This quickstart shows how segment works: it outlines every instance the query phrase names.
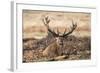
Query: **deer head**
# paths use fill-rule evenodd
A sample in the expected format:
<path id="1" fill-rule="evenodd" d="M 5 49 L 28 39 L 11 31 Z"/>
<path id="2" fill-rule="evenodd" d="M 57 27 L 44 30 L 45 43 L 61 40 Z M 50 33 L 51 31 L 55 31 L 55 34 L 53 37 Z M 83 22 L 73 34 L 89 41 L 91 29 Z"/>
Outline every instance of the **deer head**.
<path id="1" fill-rule="evenodd" d="M 63 42 L 64 38 L 71 34 L 76 28 L 77 27 L 77 23 L 74 23 L 72 20 L 72 26 L 71 26 L 69 31 L 67 32 L 66 33 L 66 28 L 62 35 L 61 36 L 58 29 L 57 28 L 57 33 L 54 31 L 50 29 L 49 24 L 50 20 L 48 16 L 47 16 L 42 19 L 42 20 L 48 31 L 50 33 L 56 38 L 56 41 L 57 45 L 62 46 L 63 46 Z"/>

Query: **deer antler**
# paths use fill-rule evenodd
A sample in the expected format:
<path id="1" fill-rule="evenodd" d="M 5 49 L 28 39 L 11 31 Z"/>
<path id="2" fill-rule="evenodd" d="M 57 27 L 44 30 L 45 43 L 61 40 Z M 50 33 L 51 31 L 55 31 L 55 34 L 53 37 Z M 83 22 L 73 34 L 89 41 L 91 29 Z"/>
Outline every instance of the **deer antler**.
<path id="1" fill-rule="evenodd" d="M 50 33 L 54 35 L 53 36 L 59 37 L 63 37 L 67 36 L 73 32 L 76 28 L 77 27 L 77 23 L 74 23 L 72 20 L 72 26 L 70 31 L 66 33 L 66 28 L 65 30 L 63 34 L 64 35 L 59 35 L 59 30 L 57 28 L 57 33 L 56 33 L 52 30 L 50 29 L 48 23 L 49 25 L 50 20 L 48 16 L 46 18 L 45 16 L 43 20 L 42 18 L 42 20 L 44 24 L 47 28 Z"/>
<path id="2" fill-rule="evenodd" d="M 54 31 L 50 29 L 48 23 L 49 25 L 50 20 L 48 16 L 46 18 L 45 16 L 42 20 L 44 24 L 47 28 L 49 32 L 53 34 L 53 35 L 57 37 L 58 36 L 60 35 L 54 32 Z"/>
<path id="3" fill-rule="evenodd" d="M 76 28 L 77 27 L 77 23 L 74 23 L 72 20 L 72 25 L 71 29 L 67 34 L 66 32 L 66 28 L 62 36 L 63 37 L 67 36 L 73 32 Z"/>

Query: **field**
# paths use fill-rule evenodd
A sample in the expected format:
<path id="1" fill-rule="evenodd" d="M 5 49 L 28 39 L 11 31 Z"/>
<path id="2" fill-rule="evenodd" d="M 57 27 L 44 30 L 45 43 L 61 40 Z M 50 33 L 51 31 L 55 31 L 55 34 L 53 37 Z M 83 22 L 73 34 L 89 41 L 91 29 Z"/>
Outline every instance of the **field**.
<path id="1" fill-rule="evenodd" d="M 82 13 L 66 12 L 57 12 L 41 11 L 24 10 L 23 11 L 23 42 L 23 54 L 22 52 L 23 62 L 25 63 L 34 62 L 51 61 L 55 61 L 72 60 L 84 60 L 91 59 L 91 29 L 90 22 L 91 14 L 87 13 Z M 51 44 L 56 41 L 54 36 L 48 33 L 47 29 L 44 25 L 42 21 L 41 21 L 44 15 L 46 15 L 50 17 L 51 21 L 49 25 L 52 30 L 54 29 L 54 30 L 57 34 L 57 31 L 55 30 L 59 29 L 61 35 L 67 27 L 67 32 L 69 31 L 71 24 L 71 20 L 74 20 L 74 22 L 77 22 L 77 27 L 73 33 L 69 35 L 65 38 L 64 39 L 64 44 L 62 50 L 63 48 L 64 55 L 66 55 L 66 57 L 62 59 L 56 60 L 54 60 L 53 56 L 52 58 L 48 56 L 48 57 L 43 56 L 43 52 L 46 48 L 47 47 Z"/>

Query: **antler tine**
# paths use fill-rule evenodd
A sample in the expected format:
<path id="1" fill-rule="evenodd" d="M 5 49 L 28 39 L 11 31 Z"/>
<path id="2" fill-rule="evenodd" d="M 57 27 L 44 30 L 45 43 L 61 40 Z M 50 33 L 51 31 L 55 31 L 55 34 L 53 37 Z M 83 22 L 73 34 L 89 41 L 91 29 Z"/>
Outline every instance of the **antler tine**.
<path id="1" fill-rule="evenodd" d="M 48 24 L 50 21 L 51 20 L 47 17 L 49 16 L 45 17 L 46 24 Z"/>
<path id="2" fill-rule="evenodd" d="M 63 37 L 64 37 L 70 34 L 76 29 L 77 25 L 77 23 L 74 23 L 72 20 L 72 25 L 71 29 L 68 33 L 64 33 L 67 31 L 64 32 Z"/>
<path id="3" fill-rule="evenodd" d="M 72 19 L 72 25 L 74 26 L 70 27 L 74 29 L 77 27 L 77 23 L 74 23 Z"/>
<path id="4" fill-rule="evenodd" d="M 55 32 L 50 29 L 48 23 L 49 25 L 50 19 L 47 17 L 49 16 L 46 17 L 43 19 L 42 20 L 44 24 L 47 28 L 49 32 L 50 32 L 55 36 L 59 36 L 59 35 L 55 33 Z"/>
<path id="5" fill-rule="evenodd" d="M 65 28 L 63 35 L 65 35 L 66 31 L 66 30 Z"/>
<path id="6" fill-rule="evenodd" d="M 46 17 L 43 19 L 42 20 L 45 25 L 48 26 L 47 24 L 49 24 L 50 20 L 48 17 L 49 16 Z"/>

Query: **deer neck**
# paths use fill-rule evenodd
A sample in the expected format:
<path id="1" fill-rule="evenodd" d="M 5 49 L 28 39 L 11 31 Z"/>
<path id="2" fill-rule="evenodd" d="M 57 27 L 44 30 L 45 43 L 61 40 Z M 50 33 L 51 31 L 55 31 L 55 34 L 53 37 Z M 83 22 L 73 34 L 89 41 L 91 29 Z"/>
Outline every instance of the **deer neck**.
<path id="1" fill-rule="evenodd" d="M 57 42 L 56 42 L 57 49 L 58 48 L 62 48 L 64 46 L 62 45 L 57 44 Z"/>

